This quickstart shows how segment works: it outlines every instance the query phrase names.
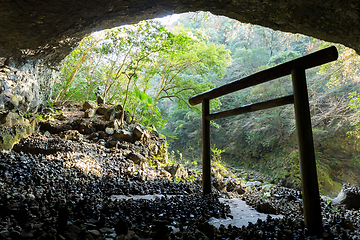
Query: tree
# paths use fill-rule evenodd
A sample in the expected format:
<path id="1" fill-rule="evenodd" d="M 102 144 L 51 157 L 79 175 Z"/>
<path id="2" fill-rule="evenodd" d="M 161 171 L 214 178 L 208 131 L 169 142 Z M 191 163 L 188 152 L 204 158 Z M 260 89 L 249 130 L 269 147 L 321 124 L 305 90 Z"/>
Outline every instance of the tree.
<path id="1" fill-rule="evenodd" d="M 207 44 L 201 36 L 201 32 L 194 33 L 179 27 L 173 34 L 158 22 L 153 21 L 144 21 L 133 25 L 107 30 L 97 36 L 91 36 L 87 38 L 80 44 L 80 48 L 75 50 L 64 62 L 62 76 L 69 76 L 56 96 L 67 95 L 69 88 L 74 92 L 78 91 L 77 86 L 83 86 L 82 90 L 88 91 L 88 87 L 94 87 L 95 82 L 98 89 L 101 89 L 104 101 L 123 103 L 121 123 L 122 125 L 125 109 L 132 111 L 133 118 L 137 115 L 144 121 L 160 120 L 160 111 L 157 106 L 160 100 L 167 98 L 176 99 L 179 106 L 186 105 L 187 98 L 196 93 L 207 90 L 215 85 L 204 80 L 209 73 L 216 74 L 220 77 L 224 74 L 225 69 L 230 60 L 229 51 L 222 46 L 218 46 L 214 44 Z M 204 79 L 190 77 L 194 74 L 200 76 Z"/>
<path id="2" fill-rule="evenodd" d="M 98 43 L 102 41 L 102 39 L 94 39 L 94 37 L 90 35 L 90 36 L 86 37 L 80 42 L 79 46 L 66 57 L 62 64 L 60 79 L 64 80 L 59 83 L 61 86 L 55 97 L 55 101 L 59 101 L 72 96 L 68 96 L 68 91 L 74 81 L 75 77 L 84 65 L 85 61 L 89 60 L 89 55 L 91 55 L 91 52 Z M 87 68 L 90 69 L 90 66 Z"/>
<path id="3" fill-rule="evenodd" d="M 152 68 L 159 77 L 154 90 L 154 108 L 160 100 L 167 98 L 172 99 L 177 99 L 177 104 L 180 106 L 189 106 L 187 102 L 189 97 L 193 95 L 207 90 L 215 86 L 206 81 L 206 79 L 209 73 L 214 73 L 220 78 L 224 75 L 226 67 L 230 64 L 231 58 L 228 50 L 225 49 L 223 45 L 208 44 L 203 40 L 196 38 L 190 38 L 192 32 L 178 26 L 176 35 L 174 35 L 174 42 L 177 46 L 176 51 L 169 51 L 162 55 L 161 55 L 156 63 Z M 193 76 L 197 76 L 203 79 L 198 79 Z"/>

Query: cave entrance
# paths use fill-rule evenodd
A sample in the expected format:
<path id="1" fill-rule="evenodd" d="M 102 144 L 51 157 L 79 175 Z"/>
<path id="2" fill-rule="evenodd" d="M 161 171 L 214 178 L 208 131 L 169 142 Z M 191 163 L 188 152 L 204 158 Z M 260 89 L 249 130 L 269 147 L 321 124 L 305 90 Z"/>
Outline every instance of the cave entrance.
<path id="1" fill-rule="evenodd" d="M 211 192 L 211 171 L 210 148 L 210 121 L 213 120 L 246 113 L 267 109 L 288 104 L 294 104 L 299 151 L 299 160 L 302 188 L 302 192 L 303 206 L 305 225 L 311 233 L 318 235 L 322 234 L 322 222 L 318 183 L 310 113 L 305 70 L 311 68 L 336 60 L 338 56 L 337 48 L 333 46 L 294 60 L 231 82 L 213 89 L 191 97 L 188 102 L 192 105 L 196 105 L 202 102 L 202 154 L 203 194 L 206 195 Z M 293 95 L 283 97 L 263 102 L 247 105 L 229 110 L 210 114 L 209 101 L 233 92 L 263 83 L 285 76 L 290 74 L 292 75 Z"/>

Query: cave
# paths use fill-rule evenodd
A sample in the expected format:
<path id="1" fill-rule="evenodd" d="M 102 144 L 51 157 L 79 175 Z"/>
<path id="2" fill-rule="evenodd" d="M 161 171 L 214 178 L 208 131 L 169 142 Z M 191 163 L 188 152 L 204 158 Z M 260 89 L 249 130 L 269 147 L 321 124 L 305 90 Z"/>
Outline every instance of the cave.
<path id="1" fill-rule="evenodd" d="M 95 31 L 122 25 L 135 23 L 142 20 L 165 16 L 171 14 L 202 10 L 211 12 L 217 15 L 223 15 L 243 22 L 265 26 L 277 30 L 303 34 L 332 42 L 340 43 L 360 52 L 359 38 L 360 34 L 359 29 L 360 22 L 359 17 L 360 2 L 352 0 L 344 2 L 332 0 L 328 1 L 267 1 L 251 0 L 241 1 L 237 0 L 231 1 L 220 0 L 210 1 L 171 0 L 161 1 L 121 1 L 111 0 L 97 1 L 93 0 L 89 1 L 82 0 L 78 1 L 63 0 L 55 1 L 43 1 L 28 0 L 24 1 L 3 1 L 0 13 L 0 19 L 4 22 L 0 26 L 2 36 L 0 40 L 0 69 L 1 86 L 0 93 L 0 112 L 4 113 L 10 110 L 19 110 L 23 112 L 35 112 L 40 104 L 50 99 L 53 82 L 53 77 L 58 65 L 71 51 L 83 37 Z M 4 65 L 12 68 L 4 69 Z"/>
<path id="2" fill-rule="evenodd" d="M 360 2 L 353 0 L 344 2 L 332 0 L 324 1 L 300 1 L 291 0 L 287 1 L 233 0 L 213 0 L 209 1 L 178 0 L 154 1 L 144 0 L 140 1 L 92 0 L 80 0 L 76 1 L 64 0 L 53 1 L 17 0 L 9 0 L 1 4 L 0 17 L 3 23 L 0 27 L 2 34 L 0 41 L 0 77 L 1 81 L 0 94 L 0 149 L 5 148 L 10 149 L 16 141 L 23 137 L 30 135 L 36 127 L 34 122 L 30 120 L 17 119 L 19 115 L 26 113 L 35 113 L 41 105 L 51 99 L 56 73 L 61 62 L 78 44 L 82 38 L 96 31 L 159 17 L 163 17 L 170 14 L 200 11 L 209 11 L 214 14 L 226 16 L 237 20 L 241 22 L 255 24 L 286 32 L 299 33 L 336 43 L 340 43 L 360 53 L 360 34 L 359 30 L 360 22 Z M 24 129 L 12 129 L 15 133 L 5 132 L 11 130 L 8 125 L 9 120 L 25 125 Z M 12 141 L 5 142 L 9 135 Z"/>

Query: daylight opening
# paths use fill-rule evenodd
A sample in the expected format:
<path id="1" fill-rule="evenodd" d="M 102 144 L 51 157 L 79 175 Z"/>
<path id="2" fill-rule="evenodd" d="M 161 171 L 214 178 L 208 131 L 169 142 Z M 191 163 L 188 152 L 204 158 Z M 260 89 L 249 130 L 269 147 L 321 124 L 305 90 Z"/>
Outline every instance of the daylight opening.
<path id="1" fill-rule="evenodd" d="M 327 47 L 330 43 L 299 34 L 286 33 L 259 26 L 241 23 L 235 20 L 203 12 L 174 15 L 160 19 L 144 21 L 137 24 L 97 32 L 83 39 L 75 50 L 63 61 L 54 92 L 54 102 L 82 101 L 93 100 L 99 104 L 120 105 L 121 111 L 119 125 L 135 123 L 153 127 L 166 137 L 170 147 L 169 156 L 172 161 L 193 169 L 198 172 L 201 168 L 201 116 L 199 107 L 190 107 L 187 101 L 189 97 L 209 89 Z M 358 85 L 358 57 L 354 51 L 341 45 L 336 45 L 339 52 L 340 60 L 308 71 L 308 84 L 313 130 L 321 193 L 333 195 L 339 192 L 343 183 L 359 184 L 358 174 L 360 170 L 357 140 L 359 136 L 357 125 L 359 104 Z M 230 120 L 222 119 L 212 123 L 213 174 L 226 181 L 236 176 L 251 184 L 275 183 L 290 187 L 300 188 L 300 180 L 296 142 L 294 133 L 295 125 L 292 106 L 286 106 L 259 113 L 253 113 L 235 117 Z M 283 77 L 279 81 L 266 83 L 241 91 L 211 102 L 211 109 L 227 109 L 292 94 L 291 77 Z"/>

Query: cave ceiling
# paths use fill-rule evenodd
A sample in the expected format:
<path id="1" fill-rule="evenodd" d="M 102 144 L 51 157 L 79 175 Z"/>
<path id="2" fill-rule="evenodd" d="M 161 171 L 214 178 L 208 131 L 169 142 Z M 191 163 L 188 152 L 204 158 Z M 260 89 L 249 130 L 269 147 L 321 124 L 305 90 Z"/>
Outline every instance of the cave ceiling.
<path id="1" fill-rule="evenodd" d="M 360 22 L 359 17 L 360 1 L 356 0 L 345 1 L 335 0 L 212 0 L 133 0 L 126 1 L 116 0 L 59 0 L 55 1 L 43 0 L 6 0 L 1 2 L 0 15 L 1 22 L 0 27 L 1 36 L 0 41 L 0 55 L 1 59 L 12 58 L 21 59 L 36 58 L 41 59 L 50 56 L 51 61 L 57 62 L 67 55 L 80 39 L 94 31 L 137 22 L 142 20 L 165 16 L 169 14 L 203 10 L 236 19 L 242 22 L 265 26 L 277 30 L 304 34 L 328 41 L 341 43 L 360 52 Z"/>

